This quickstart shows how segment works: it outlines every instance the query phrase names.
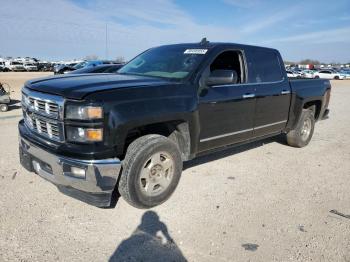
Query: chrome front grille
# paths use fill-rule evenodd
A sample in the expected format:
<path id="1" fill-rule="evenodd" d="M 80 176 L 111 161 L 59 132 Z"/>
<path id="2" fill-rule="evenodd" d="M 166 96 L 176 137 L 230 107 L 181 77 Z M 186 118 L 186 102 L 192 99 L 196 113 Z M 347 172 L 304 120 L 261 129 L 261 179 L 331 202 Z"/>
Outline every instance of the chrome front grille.
<path id="1" fill-rule="evenodd" d="M 34 131 L 41 135 L 57 141 L 62 141 L 63 139 L 63 126 L 59 126 L 61 125 L 56 121 L 54 121 L 26 112 L 24 112 L 24 119 L 27 126 Z"/>
<path id="2" fill-rule="evenodd" d="M 50 95 L 33 91 L 23 87 L 22 94 L 22 101 L 23 115 L 25 122 L 26 126 L 32 130 L 40 135 L 56 141 L 64 141 L 63 109 L 64 102 L 63 98 L 55 95 Z"/>
<path id="3" fill-rule="evenodd" d="M 57 118 L 59 114 L 59 107 L 57 103 L 52 102 L 38 99 L 39 98 L 28 97 L 28 106 L 34 109 L 34 111 L 45 114 L 49 116 L 52 116 Z"/>

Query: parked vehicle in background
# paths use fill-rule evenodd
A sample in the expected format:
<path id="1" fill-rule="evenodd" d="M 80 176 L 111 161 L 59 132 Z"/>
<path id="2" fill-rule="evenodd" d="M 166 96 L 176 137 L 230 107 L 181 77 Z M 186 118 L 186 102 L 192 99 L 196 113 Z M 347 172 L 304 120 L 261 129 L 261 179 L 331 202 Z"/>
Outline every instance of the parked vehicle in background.
<path id="1" fill-rule="evenodd" d="M 334 79 L 338 80 L 341 79 L 345 79 L 345 76 L 335 71 L 335 70 L 328 69 L 326 70 L 321 70 L 317 72 L 314 74 L 314 78 L 329 79 Z"/>
<path id="2" fill-rule="evenodd" d="M 28 81 L 22 89 L 23 119 L 19 123 L 20 162 L 28 171 L 34 172 L 58 186 L 59 191 L 100 207 L 110 206 L 114 192 L 119 192 L 128 203 L 139 208 L 150 208 L 166 201 L 174 191 L 180 179 L 183 162 L 227 146 L 242 144 L 285 133 L 288 145 L 295 147 L 303 147 L 309 144 L 313 134 L 316 121 L 327 117 L 331 88 L 329 80 L 288 80 L 279 51 L 274 49 L 227 43 L 211 43 L 203 39 L 201 43 L 169 45 L 149 49 L 122 67 L 117 74 L 102 75 L 98 74 L 73 75 Z"/>
<path id="3" fill-rule="evenodd" d="M 289 78 L 298 78 L 298 74 L 291 70 L 286 70 L 287 76 Z"/>
<path id="4" fill-rule="evenodd" d="M 40 62 L 37 64 L 38 70 L 39 71 L 45 72 L 48 71 L 53 71 L 53 64 L 52 64 L 48 62 Z"/>
<path id="5" fill-rule="evenodd" d="M 293 70 L 293 72 L 297 77 L 295 78 L 303 78 L 303 71 L 301 70 Z"/>
<path id="6" fill-rule="evenodd" d="M 303 78 L 310 78 L 310 79 L 314 78 L 315 71 L 313 70 L 304 70 L 302 73 Z"/>
<path id="7" fill-rule="evenodd" d="M 94 67 L 99 65 L 110 64 L 114 64 L 114 62 L 113 61 L 103 60 L 94 60 L 90 61 L 85 61 L 78 64 L 74 67 L 75 69 L 76 70 L 84 68 Z"/>
<path id="8" fill-rule="evenodd" d="M 114 63 L 112 61 L 100 60 L 95 60 L 91 61 L 85 61 L 78 63 L 74 63 L 62 65 L 56 68 L 54 71 L 55 74 L 63 74 L 76 70 L 84 68 L 94 67 L 99 65 L 106 64 L 110 64 Z"/>
<path id="9" fill-rule="evenodd" d="M 350 79 L 350 70 L 343 70 L 345 69 L 339 71 L 339 72 L 343 77 L 344 75 L 345 79 Z"/>
<path id="10" fill-rule="evenodd" d="M 54 74 L 63 74 L 68 72 L 76 70 L 75 69 L 74 67 L 79 63 L 70 63 L 68 64 L 61 64 L 54 67 Z"/>
<path id="11" fill-rule="evenodd" d="M 1 61 L 0 62 L 0 72 L 3 71 L 4 71 L 5 66 L 5 62 Z"/>
<path id="12" fill-rule="evenodd" d="M 35 64 L 31 63 L 24 63 L 24 67 L 26 70 L 27 71 L 38 71 L 38 68 Z"/>
<path id="13" fill-rule="evenodd" d="M 115 73 L 125 64 L 109 64 L 107 65 L 100 65 L 93 67 L 89 67 L 76 70 L 66 73 L 68 74 L 83 74 L 102 73 Z"/>
<path id="14" fill-rule="evenodd" d="M 11 102 L 10 93 L 11 92 L 10 87 L 8 84 L 5 84 L 0 82 L 0 110 L 1 112 L 5 112 L 8 111 L 8 107 Z M 5 85 L 8 88 L 6 89 L 5 90 Z"/>
<path id="15" fill-rule="evenodd" d="M 5 68 L 9 71 L 26 71 L 25 67 L 24 67 L 23 63 L 16 61 L 6 61 L 5 63 L 6 67 Z"/>
<path id="16" fill-rule="evenodd" d="M 287 74 L 288 77 L 291 78 L 296 78 L 300 79 L 298 78 L 303 78 L 303 73 L 299 72 L 300 71 L 290 70 L 286 70 Z"/>

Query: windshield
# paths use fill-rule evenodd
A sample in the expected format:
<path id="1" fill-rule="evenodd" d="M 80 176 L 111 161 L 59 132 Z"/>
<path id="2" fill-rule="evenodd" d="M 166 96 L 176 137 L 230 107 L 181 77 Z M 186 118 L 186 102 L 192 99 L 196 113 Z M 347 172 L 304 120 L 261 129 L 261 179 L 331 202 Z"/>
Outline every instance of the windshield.
<path id="1" fill-rule="evenodd" d="M 181 46 L 162 46 L 164 47 L 153 48 L 141 54 L 120 69 L 117 73 L 124 74 L 130 74 L 150 76 L 172 79 L 183 79 L 193 72 L 202 60 L 208 49 L 191 49 Z"/>

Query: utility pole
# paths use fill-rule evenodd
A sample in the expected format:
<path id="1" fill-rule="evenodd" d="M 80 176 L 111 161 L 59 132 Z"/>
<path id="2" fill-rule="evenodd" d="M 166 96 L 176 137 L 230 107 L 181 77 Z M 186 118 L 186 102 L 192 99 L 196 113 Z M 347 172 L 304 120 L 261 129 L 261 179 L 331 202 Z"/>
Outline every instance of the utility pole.
<path id="1" fill-rule="evenodd" d="M 107 24 L 106 22 L 105 29 L 105 59 L 108 60 L 108 31 Z"/>

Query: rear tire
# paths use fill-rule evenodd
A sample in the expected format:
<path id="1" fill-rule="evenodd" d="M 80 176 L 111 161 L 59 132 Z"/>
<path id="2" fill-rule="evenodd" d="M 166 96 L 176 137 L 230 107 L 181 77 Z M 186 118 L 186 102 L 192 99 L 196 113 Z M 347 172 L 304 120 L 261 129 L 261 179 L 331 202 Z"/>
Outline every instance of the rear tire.
<path id="1" fill-rule="evenodd" d="M 339 80 L 339 76 L 335 76 L 334 78 L 335 80 Z"/>
<path id="2" fill-rule="evenodd" d="M 123 169 L 118 186 L 119 193 L 128 203 L 137 208 L 150 208 L 159 205 L 167 200 L 171 196 L 178 184 L 182 170 L 182 162 L 180 150 L 174 142 L 164 136 L 156 135 L 147 135 L 137 139 L 129 145 L 123 163 Z"/>
<path id="3" fill-rule="evenodd" d="M 314 131 L 315 121 L 314 114 L 313 110 L 309 109 L 303 109 L 301 116 L 294 130 L 289 131 L 287 135 L 287 141 L 288 145 L 295 147 L 301 148 L 304 147 L 309 144 L 310 141 L 312 137 Z"/>
<path id="4" fill-rule="evenodd" d="M 4 104 L 0 104 L 0 110 L 1 112 L 5 112 L 8 111 L 8 105 Z"/>
<path id="5" fill-rule="evenodd" d="M 313 77 L 316 79 L 317 79 L 321 78 L 318 76 Z"/>

